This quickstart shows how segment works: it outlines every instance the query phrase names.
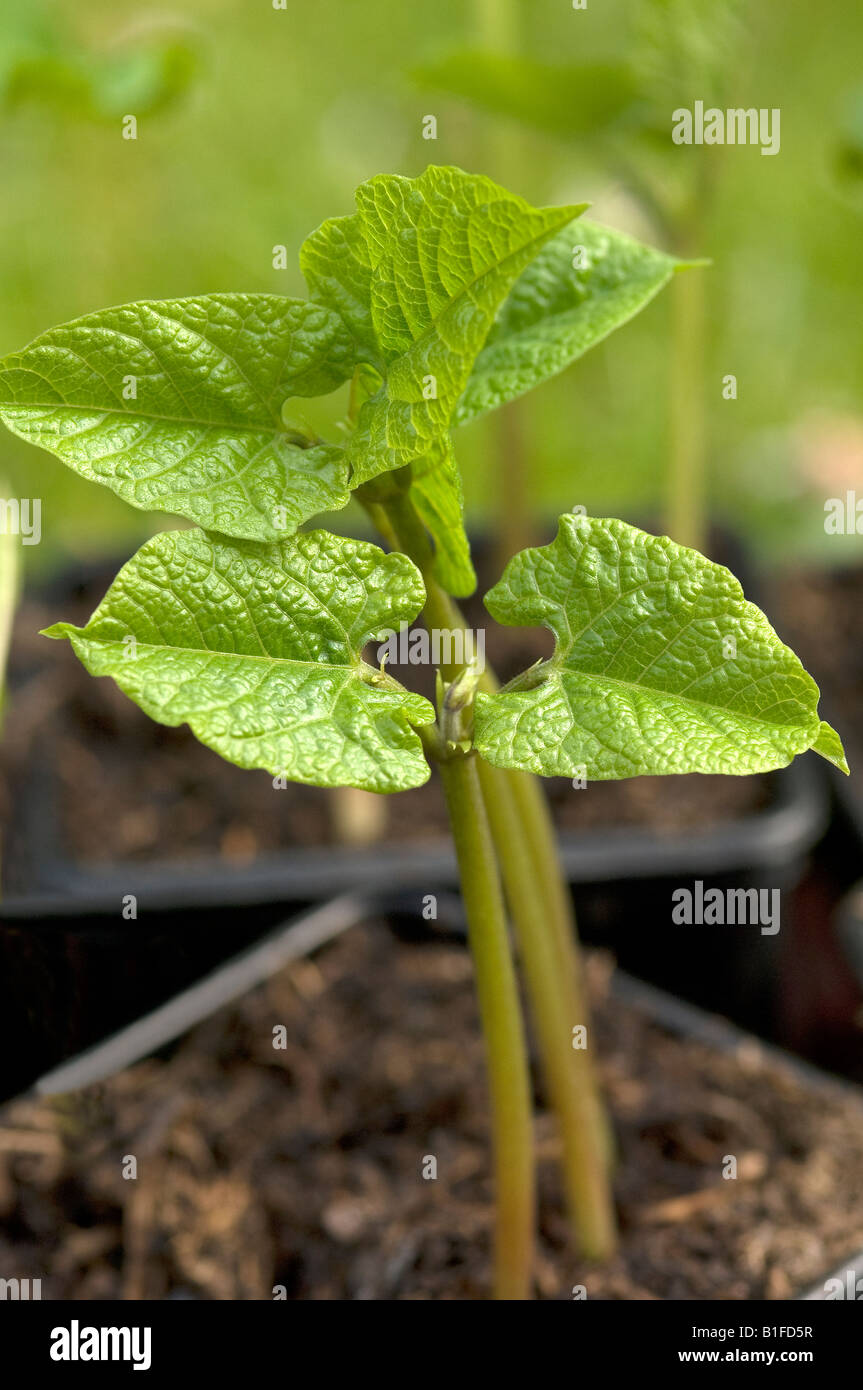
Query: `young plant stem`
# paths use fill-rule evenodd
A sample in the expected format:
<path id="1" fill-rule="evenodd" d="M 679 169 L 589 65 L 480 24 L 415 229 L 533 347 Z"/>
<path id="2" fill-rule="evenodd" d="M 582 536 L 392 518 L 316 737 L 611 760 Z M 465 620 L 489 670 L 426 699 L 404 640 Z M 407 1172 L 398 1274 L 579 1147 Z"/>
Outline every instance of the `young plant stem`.
<path id="1" fill-rule="evenodd" d="M 554 938 L 561 977 L 569 981 L 574 1013 L 581 1021 L 587 1022 L 587 1008 L 577 946 L 577 930 L 571 896 L 560 865 L 555 831 L 544 792 L 537 778 L 528 773 L 510 770 L 507 777 L 538 882 L 544 886 L 549 925 Z"/>
<path id="2" fill-rule="evenodd" d="M 615 1218 L 608 1174 L 608 1156 L 589 1050 L 573 1047 L 573 1027 L 588 1024 L 584 1013 L 577 1010 L 573 989 L 561 988 L 567 966 L 560 958 L 559 942 L 544 909 L 543 896 L 528 841 L 524 838 L 520 810 L 511 781 L 479 759 L 478 774 L 530 996 L 535 1029 L 550 1101 L 558 1122 L 563 1151 L 561 1164 L 569 1212 L 584 1256 L 601 1261 L 612 1254 L 616 1241 Z M 592 1047 L 592 1038 L 588 1027 L 587 1040 Z"/>
<path id="3" fill-rule="evenodd" d="M 554 941 L 560 978 L 568 992 L 571 1020 L 579 1021 L 589 1028 L 590 1013 L 581 965 L 576 918 L 569 888 L 561 868 L 555 829 L 541 782 L 530 774 L 509 769 L 506 775 L 519 818 L 522 833 L 526 839 L 534 873 L 542 888 L 546 918 Z M 591 1055 L 587 1052 L 578 1052 L 577 1071 L 584 1085 L 589 1085 L 593 1091 L 598 1143 L 602 1144 L 606 1167 L 611 1171 L 616 1163 L 616 1147 L 610 1122 L 605 1110 Z"/>
<path id="4" fill-rule="evenodd" d="M 545 912 L 557 941 L 565 979 L 571 980 L 576 991 L 581 991 L 576 925 L 570 895 L 559 864 L 554 827 L 544 793 L 537 779 L 528 773 L 508 771 L 501 774 L 509 780 L 518 806 L 522 829 L 534 859 L 536 882 L 542 885 L 546 897 Z M 422 522 L 407 492 L 399 489 L 381 504 L 366 504 L 367 510 L 386 541 L 410 556 L 422 573 L 426 590 L 424 617 L 428 628 L 451 631 L 466 630 L 465 619 L 457 604 L 438 582 L 433 572 L 434 552 Z M 486 667 L 481 676 L 479 690 L 493 694 L 499 685 L 492 670 Z M 442 666 L 442 678 L 449 683 L 459 674 L 459 668 Z"/>
<path id="5" fill-rule="evenodd" d="M 599 1253 L 614 1246 L 614 1229 L 608 1172 L 614 1159 L 611 1132 L 600 1098 L 591 1053 L 571 1049 L 571 1027 L 579 1022 L 588 1027 L 588 1011 L 581 976 L 576 924 L 570 895 L 560 867 L 554 828 L 546 799 L 537 779 L 528 773 L 490 768 L 480 761 L 486 803 L 490 812 L 495 801 L 506 807 L 507 829 L 496 835 L 501 862 L 506 874 L 511 841 L 519 847 L 520 870 L 506 886 L 524 960 L 532 1012 L 538 1020 L 549 1012 L 552 1017 L 569 1019 L 569 1065 L 567 1084 L 555 1044 L 545 1045 L 538 1021 L 537 1029 L 551 1102 L 557 1110 L 559 1096 L 563 1110 L 558 1112 L 564 1143 L 565 1182 L 573 1218 L 586 1248 Z M 407 492 L 400 488 L 378 507 L 367 506 L 373 520 L 380 514 L 382 533 L 389 543 L 409 554 L 423 573 L 426 589 L 425 622 L 431 628 L 458 630 L 467 626 L 457 604 L 442 588 L 433 574 L 434 554 L 428 536 Z M 482 672 L 479 689 L 491 694 L 498 686 L 492 670 Z M 597 1188 L 596 1215 L 584 1217 L 587 1191 Z M 444 681 L 452 681 L 459 673 L 457 667 L 441 669 Z M 531 885 L 530 905 L 522 886 L 528 879 Z M 516 918 L 515 896 L 521 905 Z M 548 942 L 554 955 L 549 963 Z M 572 1091 L 584 1092 L 573 1100 Z M 589 1171 L 581 1177 L 582 1165 Z"/>
<path id="6" fill-rule="evenodd" d="M 530 1298 L 535 1228 L 535 1171 L 528 1054 L 497 861 L 482 794 L 475 754 L 442 757 L 439 766 L 455 843 L 474 966 L 480 1015 L 487 1053 L 496 1194 L 495 1267 L 495 1298 L 520 1301 Z"/>
<path id="7" fill-rule="evenodd" d="M 583 1001 L 576 925 L 570 895 L 560 867 L 553 824 L 544 793 L 537 779 L 530 774 L 517 771 L 502 771 L 517 805 L 522 834 L 528 845 L 533 862 L 535 882 L 539 885 L 544 898 L 543 913 L 555 938 L 561 966 L 560 979 L 570 983 L 575 1011 L 581 1018 L 587 1018 Z M 367 510 L 387 542 L 408 554 L 421 569 L 426 589 L 425 620 L 428 627 L 453 631 L 466 629 L 465 620 L 456 602 L 442 588 L 433 574 L 434 554 L 428 536 L 408 494 L 402 489 L 382 504 L 367 504 Z M 488 666 L 481 675 L 479 690 L 492 694 L 499 684 Z M 452 681 L 458 674 L 458 667 L 441 667 L 444 681 Z"/>
<path id="8" fill-rule="evenodd" d="M 455 602 L 434 577 L 434 551 L 422 521 L 406 490 L 395 489 L 382 502 L 370 501 L 360 492 L 359 496 L 374 524 L 388 544 L 408 555 L 421 571 L 426 589 L 426 599 L 423 616 L 429 630 L 452 631 L 467 630 L 464 618 Z M 448 684 L 458 675 L 461 668 L 458 664 L 441 666 L 441 675 Z"/>

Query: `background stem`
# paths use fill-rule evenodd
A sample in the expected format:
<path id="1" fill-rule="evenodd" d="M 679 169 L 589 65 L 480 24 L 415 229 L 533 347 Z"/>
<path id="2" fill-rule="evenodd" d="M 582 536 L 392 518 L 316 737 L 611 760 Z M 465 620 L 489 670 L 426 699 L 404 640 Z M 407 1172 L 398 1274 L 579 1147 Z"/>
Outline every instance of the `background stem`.
<path id="1" fill-rule="evenodd" d="M 495 1266 L 495 1296 L 500 1299 L 526 1299 L 530 1297 L 535 1220 L 535 1183 L 530 1085 L 527 1050 L 514 968 L 509 945 L 499 873 L 479 781 L 475 755 L 442 760 L 439 766 L 456 848 L 474 966 L 480 1014 L 486 1046 L 491 1107 L 496 1195 Z"/>
<path id="2" fill-rule="evenodd" d="M 6 696 L 6 670 L 20 585 L 20 551 L 18 538 L 8 526 L 0 534 L 0 726 L 5 716 Z M 0 480 L 0 495 L 7 497 L 12 495 Z M 2 870 L 4 845 L 0 841 L 0 870 Z"/>
<path id="3" fill-rule="evenodd" d="M 535 502 L 525 443 L 530 426 L 531 403 L 523 398 L 508 403 L 504 409 L 489 416 L 483 427 L 491 437 L 488 451 L 489 485 L 493 517 L 492 535 L 496 570 L 500 571 L 511 556 L 532 543 Z M 493 178 L 508 187 L 524 190 L 527 175 L 536 169 L 528 162 L 526 133 L 511 122 L 503 128 L 498 121 L 483 116 L 477 122 L 477 166 L 487 169 Z M 474 0 L 475 28 L 480 47 L 497 55 L 511 55 L 524 51 L 525 40 L 523 18 L 525 11 L 518 0 Z"/>
<path id="4" fill-rule="evenodd" d="M 667 532 L 674 541 L 704 552 L 706 543 L 706 467 L 704 381 L 705 281 L 702 270 L 692 269 L 675 274 L 671 284 L 672 342 L 670 384 L 670 449 L 665 521 Z"/>

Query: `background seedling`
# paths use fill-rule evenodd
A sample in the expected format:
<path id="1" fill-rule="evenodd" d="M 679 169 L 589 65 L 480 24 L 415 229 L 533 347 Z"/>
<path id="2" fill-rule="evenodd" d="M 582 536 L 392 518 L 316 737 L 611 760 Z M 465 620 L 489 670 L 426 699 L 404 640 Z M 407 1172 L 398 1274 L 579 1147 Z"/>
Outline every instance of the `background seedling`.
<path id="1" fill-rule="evenodd" d="M 480 47 L 456 51 L 417 70 L 420 84 L 459 97 L 490 116 L 509 118 L 514 132 L 532 131 L 590 151 L 605 169 L 616 175 L 638 201 L 657 234 L 676 255 L 690 261 L 699 255 L 716 192 L 723 150 L 688 148 L 671 142 L 671 113 L 696 101 L 723 107 L 732 94 L 731 71 L 739 85 L 747 44 L 740 0 L 645 0 L 639 7 L 626 58 L 558 63 L 539 62 L 518 51 L 511 41 L 517 22 L 516 6 L 499 28 L 487 23 L 480 28 Z M 671 536 L 702 550 L 706 543 L 707 452 L 705 421 L 705 287 L 701 277 L 686 275 L 673 284 L 669 409 L 669 439 L 664 522 Z"/>

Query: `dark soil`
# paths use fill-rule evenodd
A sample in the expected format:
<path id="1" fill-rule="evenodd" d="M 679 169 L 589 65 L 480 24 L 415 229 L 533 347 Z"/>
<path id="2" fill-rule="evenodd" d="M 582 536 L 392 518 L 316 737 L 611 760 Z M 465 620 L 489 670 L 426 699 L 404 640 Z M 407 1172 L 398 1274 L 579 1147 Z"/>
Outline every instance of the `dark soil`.
<path id="1" fill-rule="evenodd" d="M 83 624 L 106 586 L 101 581 L 71 599 L 47 604 L 28 599 L 18 613 L 12 649 L 11 692 L 5 718 L 0 785 L 0 822 L 6 826 L 5 891 L 28 890 L 43 857 L 59 853 L 85 866 L 128 861 L 189 860 L 215 855 L 230 865 L 245 865 L 268 853 L 314 845 L 384 841 L 420 842 L 447 835 L 446 813 L 438 782 L 392 798 L 295 786 L 275 790 L 269 773 L 237 770 L 197 742 L 187 728 L 167 729 L 152 722 L 108 680 L 90 678 L 67 644 L 38 637 L 39 629 L 59 616 Z M 694 776 L 595 783 L 576 791 L 566 778 L 547 783 L 560 829 L 575 831 L 609 827 L 650 827 L 659 837 L 693 833 L 759 810 L 770 801 L 770 779 Z M 505 680 L 548 652 L 550 634 L 499 629 L 486 616 L 489 659 Z M 419 668 L 393 669 L 401 679 L 412 684 Z"/>
<path id="2" fill-rule="evenodd" d="M 491 1200 L 483 1064 L 467 951 L 447 944 L 408 947 L 379 926 L 354 931 L 192 1032 L 169 1056 L 147 1061 L 95 1089 L 53 1102 L 19 1102 L 0 1113 L 0 1274 L 43 1279 L 43 1299 L 270 1299 L 279 1284 L 289 1299 L 485 1299 L 488 1295 Z M 569 1244 L 555 1164 L 558 1143 L 548 1114 L 538 1115 L 542 1231 L 535 1287 L 540 1298 L 564 1301 L 583 1283 L 591 1299 L 787 1299 L 863 1247 L 863 1109 L 858 1098 L 811 1091 L 750 1043 L 727 1055 L 671 1036 L 634 1010 L 606 998 L 610 961 L 595 955 L 589 965 L 605 1091 L 611 1103 L 620 1152 L 617 1186 L 622 1233 L 621 1253 L 604 1269 L 585 1267 Z M 727 1154 L 738 1159 L 737 1181 L 721 1177 Z M 422 1179 L 423 1160 L 437 1157 L 437 1179 Z M 137 1179 L 121 1176 L 129 1155 L 137 1159 Z M 275 1050 L 272 1030 L 286 1028 L 287 1046 Z"/>

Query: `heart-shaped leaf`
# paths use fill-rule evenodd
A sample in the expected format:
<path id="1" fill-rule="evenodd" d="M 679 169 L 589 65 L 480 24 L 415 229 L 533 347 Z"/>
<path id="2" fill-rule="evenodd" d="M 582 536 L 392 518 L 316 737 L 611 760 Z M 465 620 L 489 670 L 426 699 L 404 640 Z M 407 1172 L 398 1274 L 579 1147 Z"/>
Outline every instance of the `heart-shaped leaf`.
<path id="1" fill-rule="evenodd" d="M 461 424 L 522 394 L 561 371 L 641 310 L 685 263 L 611 229 L 586 221 L 579 221 L 547 243 L 517 281 L 502 308 L 479 355 L 455 413 L 454 424 Z"/>
<path id="2" fill-rule="evenodd" d="M 433 706 L 362 660 L 365 643 L 382 639 L 416 616 L 426 597 L 419 572 L 405 555 L 385 554 L 373 545 L 314 531 L 274 545 L 222 541 L 197 530 L 162 533 L 144 545 L 123 568 L 84 629 L 58 622 L 45 635 L 68 639 L 91 674 L 110 676 L 152 718 L 171 727 L 186 723 L 203 743 L 242 768 L 264 768 L 293 780 L 320 786 L 350 785 L 387 793 L 425 783 L 430 773 L 414 726 L 433 722 Z"/>
<path id="3" fill-rule="evenodd" d="M 494 695 L 477 697 L 474 742 L 482 755 L 497 766 L 604 780 L 659 773 L 753 773 L 784 766 L 797 754 L 813 747 L 842 766 L 845 762 L 838 736 L 818 718 L 818 688 L 792 651 L 781 642 L 760 610 L 746 600 L 732 573 L 694 551 L 615 520 L 563 516 L 554 543 L 517 554 L 485 601 L 493 617 L 506 624 L 549 627 L 557 637 L 554 656 Z"/>
<path id="4" fill-rule="evenodd" d="M 211 529 L 242 538 L 272 540 L 291 533 L 300 522 L 349 501 L 348 468 L 342 449 L 304 439 L 285 427 L 281 409 L 289 396 L 313 396 L 334 390 L 353 370 L 356 349 L 342 318 L 322 305 L 265 294 L 215 294 L 198 298 L 131 304 L 93 314 L 51 330 L 0 363 L 0 417 L 16 434 L 55 453 L 85 478 L 104 483 L 137 508 L 176 513 Z"/>

